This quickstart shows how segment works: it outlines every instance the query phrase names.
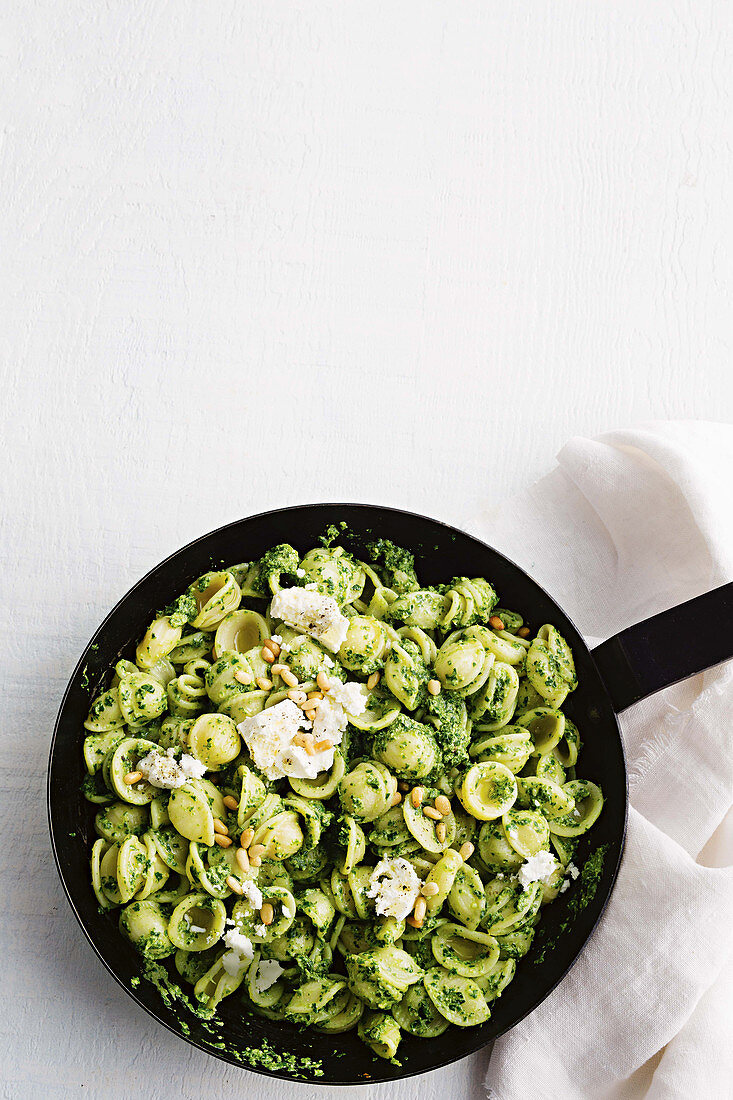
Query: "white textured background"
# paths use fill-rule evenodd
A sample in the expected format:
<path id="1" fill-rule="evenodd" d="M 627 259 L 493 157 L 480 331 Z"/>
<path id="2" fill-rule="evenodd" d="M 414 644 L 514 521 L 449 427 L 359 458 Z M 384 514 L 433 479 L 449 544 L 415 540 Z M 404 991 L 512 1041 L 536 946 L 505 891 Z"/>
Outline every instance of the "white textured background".
<path id="1" fill-rule="evenodd" d="M 0 361 L 2 365 L 2 655 L 0 964 L 4 970 L 0 1082 L 3 1098 L 271 1096 L 276 1100 L 335 1095 L 336 1090 L 273 1084 L 194 1051 L 145 1017 L 96 962 L 72 919 L 50 860 L 44 812 L 44 765 L 55 710 L 79 651 L 109 607 L 156 561 L 202 531 L 261 508 L 306 500 L 347 499 L 401 505 L 459 523 L 481 503 L 511 493 L 546 470 L 563 440 L 651 417 L 733 417 L 730 377 L 730 7 L 709 1 L 413 3 L 97 0 L 6 0 L 0 11 Z M 479 1056 L 419 1082 L 351 1090 L 353 1097 L 398 1100 L 479 1097 L 484 1060 Z"/>

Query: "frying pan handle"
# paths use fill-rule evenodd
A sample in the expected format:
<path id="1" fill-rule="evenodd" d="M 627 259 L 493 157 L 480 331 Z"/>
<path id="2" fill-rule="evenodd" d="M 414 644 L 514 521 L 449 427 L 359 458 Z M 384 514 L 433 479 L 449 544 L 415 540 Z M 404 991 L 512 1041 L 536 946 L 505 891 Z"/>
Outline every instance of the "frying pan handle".
<path id="1" fill-rule="evenodd" d="M 607 640 L 591 652 L 617 713 L 634 703 L 662 689 L 716 665 L 733 657 L 733 582 L 636 624 Z"/>

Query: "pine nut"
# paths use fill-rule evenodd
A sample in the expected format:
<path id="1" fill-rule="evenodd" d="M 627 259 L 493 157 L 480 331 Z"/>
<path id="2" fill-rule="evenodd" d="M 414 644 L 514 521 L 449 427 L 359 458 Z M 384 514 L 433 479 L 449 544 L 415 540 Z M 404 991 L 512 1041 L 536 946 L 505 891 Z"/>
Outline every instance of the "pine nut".
<path id="1" fill-rule="evenodd" d="M 283 664 L 279 663 L 272 664 L 271 672 L 276 675 L 281 675 L 287 670 L 287 666 Z"/>
<path id="2" fill-rule="evenodd" d="M 326 738 L 314 743 L 314 748 L 316 752 L 320 752 L 328 750 L 333 748 L 333 743 L 330 739 Z"/>
<path id="3" fill-rule="evenodd" d="M 441 684 L 439 680 L 435 679 L 431 679 L 427 685 L 427 690 L 431 695 L 436 696 L 441 693 Z"/>
<path id="4" fill-rule="evenodd" d="M 263 646 L 261 650 L 261 656 L 263 660 L 270 664 L 274 663 L 276 658 L 274 653 L 268 646 Z"/>
<path id="5" fill-rule="evenodd" d="M 306 693 L 299 689 L 293 688 L 287 692 L 288 697 L 295 703 L 300 706 L 307 701 Z"/>
<path id="6" fill-rule="evenodd" d="M 234 856 L 239 867 L 243 872 L 247 872 L 249 869 L 250 863 L 248 854 L 246 849 L 243 848 L 239 848 Z"/>
<path id="7" fill-rule="evenodd" d="M 273 685 L 271 680 L 263 676 L 259 676 L 256 681 L 258 687 L 263 691 L 269 691 Z"/>
<path id="8" fill-rule="evenodd" d="M 307 717 L 312 717 L 315 713 L 318 708 L 320 700 L 309 700 L 302 704 L 302 708 Z"/>
<path id="9" fill-rule="evenodd" d="M 475 850 L 474 846 L 471 842 L 467 841 L 460 846 L 459 853 L 465 862 L 472 856 Z"/>
<path id="10" fill-rule="evenodd" d="M 219 834 L 224 836 L 228 836 L 228 829 L 226 825 L 218 818 L 214 818 L 214 828 L 215 832 Z"/>
<path id="11" fill-rule="evenodd" d="M 140 781 L 143 777 L 142 771 L 137 770 L 128 772 L 123 778 L 123 781 L 126 785 L 131 786 Z"/>
<path id="12" fill-rule="evenodd" d="M 234 674 L 234 678 L 241 684 L 247 686 L 252 684 L 253 678 L 250 673 L 242 669 L 237 669 Z"/>
<path id="13" fill-rule="evenodd" d="M 289 688 L 296 688 L 298 684 L 298 678 L 289 668 L 285 668 L 280 674 L 283 681 Z"/>
<path id="14" fill-rule="evenodd" d="M 227 848 L 231 846 L 233 842 L 231 838 L 227 834 L 226 836 L 217 832 L 214 838 L 215 842 L 220 846 L 224 848 Z"/>
<path id="15" fill-rule="evenodd" d="M 369 677 L 367 681 L 367 685 L 368 690 L 372 690 L 376 687 L 379 682 L 381 677 L 379 672 L 373 672 Z"/>
<path id="16" fill-rule="evenodd" d="M 422 924 L 427 911 L 427 901 L 425 897 L 421 895 L 416 899 L 414 910 L 414 917 Z"/>
<path id="17" fill-rule="evenodd" d="M 421 806 L 423 800 L 424 794 L 423 788 L 418 786 L 413 788 L 410 794 L 410 799 L 413 807 L 417 809 Z"/>
<path id="18" fill-rule="evenodd" d="M 442 820 L 437 823 L 435 828 L 436 834 L 437 839 L 440 844 L 444 844 L 446 840 L 446 826 Z"/>
<path id="19" fill-rule="evenodd" d="M 437 822 L 442 821 L 442 813 L 434 807 L 429 805 L 423 806 L 423 814 L 432 820 Z"/>
<path id="20" fill-rule="evenodd" d="M 422 928 L 424 922 L 412 916 L 406 917 L 406 923 L 412 927 L 418 929 Z"/>
<path id="21" fill-rule="evenodd" d="M 437 883 L 433 881 L 431 881 L 424 884 L 421 891 L 422 895 L 426 898 L 435 897 L 439 892 L 439 887 Z"/>
<path id="22" fill-rule="evenodd" d="M 321 691 L 325 693 L 329 691 L 331 687 L 331 681 L 325 672 L 322 671 L 318 673 L 316 680 L 318 686 Z"/>
<path id="23" fill-rule="evenodd" d="M 239 881 L 232 874 L 226 878 L 225 882 L 228 887 L 235 893 L 241 895 L 243 894 L 243 888 Z"/>
<path id="24" fill-rule="evenodd" d="M 275 657 L 279 656 L 281 649 L 280 645 L 271 638 L 267 638 L 263 644 L 263 648 L 267 648 L 272 652 Z"/>
<path id="25" fill-rule="evenodd" d="M 263 925 L 268 926 L 274 921 L 274 910 L 272 904 L 269 902 L 265 902 L 260 909 L 260 917 Z"/>
<path id="26" fill-rule="evenodd" d="M 238 800 L 234 796 L 228 795 L 223 797 L 223 801 L 224 805 L 227 809 L 234 810 L 238 809 Z"/>
<path id="27" fill-rule="evenodd" d="M 317 700 L 319 701 L 323 699 L 323 695 L 321 691 L 314 691 L 309 692 L 307 696 L 308 700 Z"/>
<path id="28" fill-rule="evenodd" d="M 265 852 L 265 846 L 259 843 L 255 845 L 252 845 L 249 850 L 250 857 L 254 856 L 257 857 L 262 857 Z"/>
<path id="29" fill-rule="evenodd" d="M 398 790 L 393 797 L 391 804 L 392 808 L 400 804 L 402 800 L 402 795 Z"/>
<path id="30" fill-rule="evenodd" d="M 530 629 L 526 626 L 523 626 L 517 630 L 517 635 L 520 637 L 525 638 L 529 637 L 530 633 Z"/>
<path id="31" fill-rule="evenodd" d="M 251 828 L 245 828 L 242 832 L 240 839 L 240 844 L 242 848 L 248 848 L 253 838 L 254 834 L 254 830 Z"/>
<path id="32" fill-rule="evenodd" d="M 259 867 L 262 861 L 260 856 L 251 856 L 250 859 L 250 865 L 253 867 Z"/>
<path id="33" fill-rule="evenodd" d="M 496 615 L 492 615 L 488 621 L 488 625 L 494 630 L 504 630 L 504 624 L 502 619 Z"/>
<path id="34" fill-rule="evenodd" d="M 451 804 L 449 800 L 446 796 L 441 794 L 435 798 L 435 806 L 442 816 L 444 817 L 451 813 Z"/>

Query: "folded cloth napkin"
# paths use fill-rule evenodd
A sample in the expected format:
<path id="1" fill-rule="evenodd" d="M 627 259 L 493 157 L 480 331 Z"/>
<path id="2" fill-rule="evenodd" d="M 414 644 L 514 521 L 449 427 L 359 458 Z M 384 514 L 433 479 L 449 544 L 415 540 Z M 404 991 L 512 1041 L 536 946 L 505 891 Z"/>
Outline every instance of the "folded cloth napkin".
<path id="1" fill-rule="evenodd" d="M 635 705 L 620 717 L 628 759 L 631 803 L 626 849 L 617 884 L 603 918 L 573 970 L 538 1009 L 495 1044 L 486 1083 L 490 1100 L 591 1100 L 595 1098 L 644 1096 L 656 1099 L 695 1096 L 708 1100 L 733 1097 L 733 1007 L 729 974 L 724 972 L 733 942 L 733 853 L 723 867 L 702 866 L 698 855 L 727 814 L 733 801 L 733 663 L 729 662 Z M 559 467 L 524 494 L 469 524 L 470 529 L 517 562 L 553 595 L 575 622 L 591 646 L 638 621 L 733 579 L 733 515 L 730 473 L 733 468 L 733 428 L 722 424 L 673 422 L 608 433 L 595 440 L 575 438 L 558 454 Z M 642 1082 L 634 1073 L 663 1048 L 661 1060 Z M 709 630 L 726 629 L 726 624 L 710 622 Z M 682 632 L 679 645 L 690 644 Z"/>

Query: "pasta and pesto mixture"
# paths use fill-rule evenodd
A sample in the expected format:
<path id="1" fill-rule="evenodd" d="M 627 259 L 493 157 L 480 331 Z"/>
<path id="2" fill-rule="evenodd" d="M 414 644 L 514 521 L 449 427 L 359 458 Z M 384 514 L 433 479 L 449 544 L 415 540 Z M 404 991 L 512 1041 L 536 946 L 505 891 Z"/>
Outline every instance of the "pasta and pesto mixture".
<path id="1" fill-rule="evenodd" d="M 101 909 L 118 911 L 119 930 L 147 960 L 168 958 L 203 1015 L 213 1015 L 223 998 L 237 996 L 241 1009 L 337 1035 L 357 1027 L 359 1037 L 383 1058 L 394 1058 L 403 1032 L 425 1039 L 485 1022 L 531 944 L 542 910 L 579 874 L 572 861 L 580 837 L 597 821 L 604 800 L 597 784 L 575 776 L 582 738 L 561 707 L 577 682 L 572 650 L 552 624 L 527 625 L 518 611 L 498 607 L 498 594 L 485 578 L 455 577 L 446 584 L 421 586 L 410 552 L 378 539 L 361 562 L 339 545 L 324 544 L 301 555 L 287 543 L 271 548 L 257 561 L 207 573 L 154 618 L 136 649 L 135 662 L 119 660 L 108 688 L 93 701 L 86 724 L 84 796 L 98 806 L 91 860 L 91 881 Z"/>

